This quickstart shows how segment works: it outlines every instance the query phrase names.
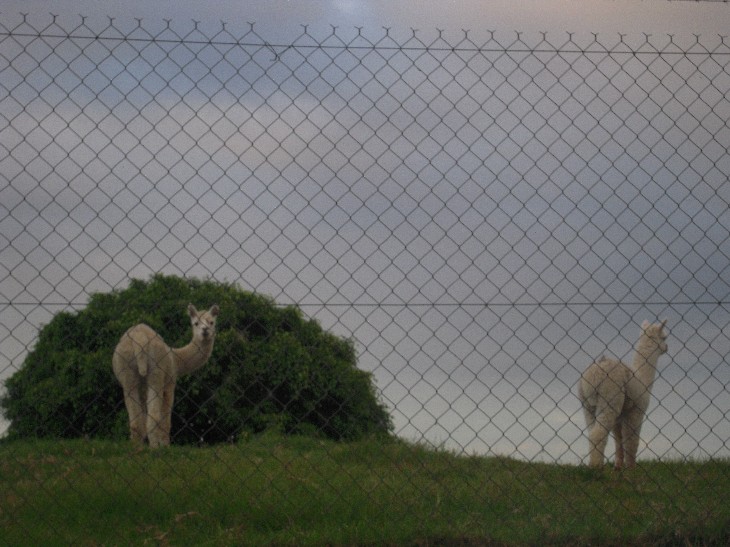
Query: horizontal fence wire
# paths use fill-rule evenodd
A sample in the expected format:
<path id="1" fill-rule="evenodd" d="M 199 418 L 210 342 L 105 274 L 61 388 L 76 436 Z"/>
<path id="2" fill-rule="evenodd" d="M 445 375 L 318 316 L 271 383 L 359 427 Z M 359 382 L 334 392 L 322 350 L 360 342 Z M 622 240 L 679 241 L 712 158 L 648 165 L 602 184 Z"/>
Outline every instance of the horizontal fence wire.
<path id="1" fill-rule="evenodd" d="M 353 342 L 359 368 L 369 373 L 398 437 L 467 454 L 507 456 L 518 460 L 575 464 L 587 461 L 588 441 L 576 384 L 584 368 L 603 355 L 631 362 L 642 322 L 667 319 L 668 352 L 660 358 L 639 448 L 639 461 L 703 460 L 730 457 L 730 124 L 730 47 L 727 37 L 474 32 L 461 33 L 301 27 L 297 34 L 263 33 L 253 25 L 2 14 L 0 26 L 0 382 L 21 372 L 42 328 L 62 311 L 81 313 L 95 294 L 124 291 L 132 282 L 160 274 L 225 282 L 270 298 L 281 310 L 294 305 L 329 332 Z M 0 432 L 13 430 L 10 422 L 0 421 Z"/>

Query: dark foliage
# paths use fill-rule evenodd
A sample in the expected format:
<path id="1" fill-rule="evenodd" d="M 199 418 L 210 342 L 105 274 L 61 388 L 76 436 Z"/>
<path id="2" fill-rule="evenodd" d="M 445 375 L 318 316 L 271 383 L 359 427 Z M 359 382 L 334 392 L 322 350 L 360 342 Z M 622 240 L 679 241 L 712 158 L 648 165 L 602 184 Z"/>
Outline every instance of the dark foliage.
<path id="1" fill-rule="evenodd" d="M 42 329 L 36 345 L 18 371 L 6 383 L 6 393 L 0 401 L 0 407 L 11 422 L 9 436 L 70 438 L 84 436 L 119 439 L 129 434 L 121 390 L 111 370 L 112 353 L 121 335 L 132 325 L 143 321 L 159 332 L 169 345 L 177 348 L 189 342 L 191 333 L 186 307 L 189 301 L 204 310 L 216 302 L 220 307 L 216 343 L 211 358 L 204 367 L 178 381 L 173 416 L 173 443 L 214 443 L 234 440 L 241 435 L 273 428 L 285 433 L 303 433 L 350 440 L 373 434 L 388 434 L 392 428 L 389 414 L 376 395 L 370 374 L 357 369 L 353 343 L 324 331 L 315 321 L 305 319 L 296 307 L 277 307 L 272 300 L 225 283 L 156 275 L 149 282 L 134 280 L 126 290 L 93 295 L 87 307 L 77 313 L 60 312 Z"/>

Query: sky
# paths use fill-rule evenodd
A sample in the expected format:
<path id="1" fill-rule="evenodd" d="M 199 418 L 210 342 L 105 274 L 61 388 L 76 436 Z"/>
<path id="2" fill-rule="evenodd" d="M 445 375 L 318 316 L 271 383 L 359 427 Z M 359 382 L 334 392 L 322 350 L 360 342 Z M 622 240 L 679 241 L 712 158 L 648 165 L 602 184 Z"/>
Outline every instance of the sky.
<path id="1" fill-rule="evenodd" d="M 14 76 L 27 70 L 27 84 L 0 98 L 0 114 L 10 122 L 1 151 L 0 295 L 6 303 L 0 334 L 0 380 L 13 371 L 33 341 L 38 328 L 67 301 L 82 305 L 89 292 L 109 290 L 156 271 L 214 277 L 271 295 L 280 303 L 296 303 L 330 330 L 355 339 L 363 368 L 372 372 L 402 436 L 463 451 L 574 463 L 584 457 L 583 420 L 573 388 L 581 368 L 603 353 L 629 361 L 642 319 L 669 318 L 670 354 L 663 358 L 643 447 L 643 457 L 727 456 L 730 431 L 728 382 L 730 262 L 728 69 L 723 57 L 699 60 L 626 55 L 580 56 L 575 46 L 622 42 L 672 49 L 671 42 L 717 46 L 730 21 L 728 4 L 681 2 L 597 2 L 459 2 L 354 2 L 154 3 L 53 2 L 52 11 L 67 22 L 82 12 L 100 28 L 108 15 L 130 30 L 141 17 L 147 30 L 161 31 L 170 17 L 174 29 L 189 32 L 195 19 L 206 33 L 219 33 L 222 21 L 234 32 L 269 43 L 244 53 L 210 48 L 117 47 L 110 59 L 105 48 L 58 44 L 53 58 L 41 43 L 34 51 L 44 70 L 28 59 L 16 60 Z M 276 46 L 297 38 L 388 44 L 390 35 L 402 43 L 417 36 L 420 48 L 399 53 L 335 55 Z M 442 51 L 424 56 L 423 43 L 463 44 L 464 28 L 477 44 L 514 44 L 549 48 L 533 55 Z M 6 2 L 1 20 L 20 12 L 49 20 L 49 2 Z M 567 53 L 556 55 L 552 48 L 566 43 L 566 33 L 575 33 Z M 19 114 L 18 107 L 33 92 L 43 97 Z M 0 47 L 7 59 L 17 53 L 7 41 Z"/>
<path id="2" fill-rule="evenodd" d="M 429 30 L 435 28 L 451 31 L 488 29 L 492 30 L 592 32 L 650 33 L 725 34 L 729 17 L 727 4 L 719 2 L 691 2 L 656 0 L 498 0 L 487 3 L 480 0 L 424 0 L 416 2 L 400 0 L 274 0 L 265 2 L 226 0 L 212 0 L 203 4 L 193 0 L 163 0 L 153 3 L 136 0 L 121 2 L 105 2 L 97 0 L 27 0 L 5 0 L 3 12 L 74 14 L 93 16 L 124 16 L 154 18 L 187 18 L 203 21 L 255 22 L 266 27 L 285 29 L 302 25 L 337 25 Z"/>

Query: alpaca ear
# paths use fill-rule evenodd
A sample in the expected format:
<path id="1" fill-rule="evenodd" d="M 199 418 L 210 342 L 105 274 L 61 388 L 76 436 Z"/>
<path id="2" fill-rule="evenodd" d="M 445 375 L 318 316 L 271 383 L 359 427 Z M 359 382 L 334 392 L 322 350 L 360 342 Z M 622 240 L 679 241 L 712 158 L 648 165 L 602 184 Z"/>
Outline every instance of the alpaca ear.
<path id="1" fill-rule="evenodd" d="M 646 331 L 647 329 L 650 325 L 649 321 L 645 319 L 642 323 L 641 327 L 642 329 L 642 331 Z"/>
<path id="2" fill-rule="evenodd" d="M 219 306 L 216 304 L 211 307 L 209 311 L 209 314 L 214 317 L 217 317 L 219 313 Z"/>
<path id="3" fill-rule="evenodd" d="M 197 310 L 193 304 L 189 304 L 188 307 L 188 313 L 191 318 L 197 317 L 199 315 L 198 314 Z"/>
<path id="4" fill-rule="evenodd" d="M 665 330 L 666 324 L 668 320 L 666 317 L 661 323 L 661 328 Z"/>

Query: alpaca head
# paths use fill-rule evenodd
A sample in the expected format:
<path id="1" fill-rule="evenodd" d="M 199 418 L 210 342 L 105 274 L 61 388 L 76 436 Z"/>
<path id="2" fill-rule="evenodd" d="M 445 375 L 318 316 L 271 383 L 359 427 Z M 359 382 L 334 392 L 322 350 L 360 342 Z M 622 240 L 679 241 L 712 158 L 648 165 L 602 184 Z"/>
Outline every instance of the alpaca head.
<path id="1" fill-rule="evenodd" d="M 193 304 L 189 304 L 188 309 L 188 313 L 190 317 L 193 330 L 193 340 L 201 340 L 205 342 L 209 342 L 213 340 L 215 336 L 215 329 L 216 319 L 219 313 L 219 309 L 218 305 L 213 305 L 207 312 L 199 313 Z"/>
<path id="2" fill-rule="evenodd" d="M 657 351 L 657 355 L 661 355 L 667 352 L 668 348 L 666 340 L 667 336 L 665 329 L 667 319 L 665 319 L 660 323 L 650 324 L 646 319 L 642 324 L 642 337 L 645 341 L 646 347 L 651 351 Z"/>

